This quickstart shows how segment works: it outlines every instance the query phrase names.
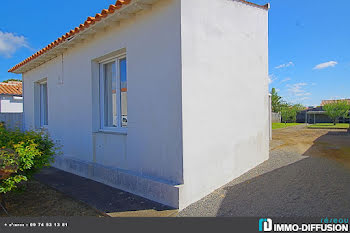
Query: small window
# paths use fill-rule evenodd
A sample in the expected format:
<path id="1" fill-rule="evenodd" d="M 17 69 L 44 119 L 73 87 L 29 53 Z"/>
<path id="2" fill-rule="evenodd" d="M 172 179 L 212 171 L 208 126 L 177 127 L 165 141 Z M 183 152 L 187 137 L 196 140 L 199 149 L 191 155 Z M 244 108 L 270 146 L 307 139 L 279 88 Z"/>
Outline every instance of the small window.
<path id="1" fill-rule="evenodd" d="M 127 128 L 128 123 L 127 118 L 127 63 L 125 57 L 119 57 L 100 64 L 100 107 L 101 129 L 106 130 L 116 130 L 120 129 Z"/>
<path id="2" fill-rule="evenodd" d="M 43 82 L 39 84 L 40 90 L 40 126 L 43 127 L 48 125 L 48 95 L 47 86 L 47 82 Z"/>

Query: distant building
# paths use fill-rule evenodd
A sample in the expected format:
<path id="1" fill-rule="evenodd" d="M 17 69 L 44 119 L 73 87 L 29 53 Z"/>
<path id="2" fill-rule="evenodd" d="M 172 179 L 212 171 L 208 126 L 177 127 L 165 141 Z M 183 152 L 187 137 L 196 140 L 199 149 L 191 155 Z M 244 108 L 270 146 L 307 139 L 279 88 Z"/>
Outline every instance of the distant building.
<path id="1" fill-rule="evenodd" d="M 22 86 L 22 82 L 14 81 L 10 81 L 7 83 L 0 83 L 0 113 L 19 113 L 23 112 L 23 107 Z"/>
<path id="2" fill-rule="evenodd" d="M 316 124 L 317 123 L 330 123 L 334 122 L 328 117 L 323 109 L 323 106 L 327 104 L 334 103 L 338 101 L 341 101 L 346 100 L 350 105 L 350 99 L 342 99 L 340 100 L 322 100 L 321 105 L 322 106 L 314 107 L 309 107 L 306 109 L 302 111 L 297 114 L 297 122 L 300 123 Z M 349 118 L 341 118 L 343 117 L 339 118 L 339 123 L 349 123 Z"/>
<path id="3" fill-rule="evenodd" d="M 322 100 L 321 105 L 322 106 L 326 105 L 327 104 L 334 103 L 340 101 L 344 101 L 344 100 L 348 102 L 349 105 L 350 103 L 350 99 L 341 99 L 337 100 Z"/>

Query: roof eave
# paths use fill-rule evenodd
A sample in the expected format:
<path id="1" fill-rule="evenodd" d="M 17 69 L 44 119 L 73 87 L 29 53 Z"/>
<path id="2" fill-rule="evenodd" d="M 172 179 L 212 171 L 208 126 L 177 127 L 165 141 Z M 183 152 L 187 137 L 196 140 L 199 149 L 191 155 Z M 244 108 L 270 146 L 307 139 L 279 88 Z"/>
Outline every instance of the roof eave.
<path id="1" fill-rule="evenodd" d="M 239 1 L 247 4 L 253 6 L 267 10 L 271 9 L 270 8 L 270 3 L 268 3 L 264 5 L 260 5 L 249 1 L 243 0 L 237 0 Z"/>
<path id="2" fill-rule="evenodd" d="M 32 58 L 28 58 L 7 71 L 12 73 L 21 74 L 29 71 L 57 57 L 62 54 L 68 49 L 73 47 L 80 42 L 87 39 L 92 36 L 98 32 L 103 30 L 109 27 L 119 25 L 120 21 L 129 19 L 135 16 L 139 12 L 146 9 L 150 9 L 152 6 L 152 4 L 159 0 L 134 0 L 129 4 L 124 6 L 118 10 L 104 18 L 103 18 L 91 25 L 87 28 L 70 37 L 66 38 L 64 41 L 57 45 L 48 49 L 39 50 L 42 54 L 36 57 Z"/>

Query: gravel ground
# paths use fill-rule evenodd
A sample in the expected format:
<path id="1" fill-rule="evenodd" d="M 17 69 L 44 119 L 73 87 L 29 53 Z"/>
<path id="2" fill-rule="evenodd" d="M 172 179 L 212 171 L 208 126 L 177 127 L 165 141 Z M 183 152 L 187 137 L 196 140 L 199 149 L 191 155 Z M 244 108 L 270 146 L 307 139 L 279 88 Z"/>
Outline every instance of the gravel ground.
<path id="1" fill-rule="evenodd" d="M 10 217 L 29 217 L 52 216 L 89 216 L 102 217 L 101 213 L 97 211 L 89 206 L 53 189 L 35 180 L 31 180 L 24 184 L 23 185 L 27 188 L 22 192 L 10 192 L 5 195 L 6 205 Z M 0 208 L 0 217 L 8 217 L 8 215 Z"/>
<path id="2" fill-rule="evenodd" d="M 202 199 L 181 211 L 178 216 L 182 217 L 189 216 L 258 216 L 281 217 L 289 216 L 298 217 L 318 217 L 323 216 L 348 217 L 350 213 L 350 169 L 335 159 L 331 159 L 327 156 L 316 156 L 310 155 L 311 152 L 320 151 L 320 145 L 316 142 L 320 138 L 327 142 L 328 137 L 343 137 L 335 134 L 328 135 L 329 131 L 319 131 L 305 130 L 302 126 L 298 126 L 274 131 L 274 139 L 271 143 L 270 159 Z M 291 139 L 284 135 L 292 135 L 294 140 L 299 139 L 299 143 L 295 141 L 287 146 Z M 308 138 L 310 145 L 306 146 L 306 141 L 303 137 Z M 344 140 L 344 137 L 338 139 Z"/>

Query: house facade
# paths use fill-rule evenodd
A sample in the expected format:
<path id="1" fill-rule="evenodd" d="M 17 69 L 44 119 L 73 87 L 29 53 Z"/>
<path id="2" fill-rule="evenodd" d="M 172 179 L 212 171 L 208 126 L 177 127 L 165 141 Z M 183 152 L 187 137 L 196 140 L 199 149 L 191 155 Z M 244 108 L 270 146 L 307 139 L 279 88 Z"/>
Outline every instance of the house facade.
<path id="1" fill-rule="evenodd" d="M 339 99 L 337 100 L 322 100 L 321 105 L 316 107 L 309 107 L 297 113 L 297 117 L 296 122 L 299 123 L 317 124 L 318 123 L 333 123 L 333 120 L 327 115 L 325 110 L 324 109 L 324 105 L 338 102 L 339 101 L 346 101 L 349 105 L 350 103 L 350 99 Z M 340 117 L 337 121 L 337 122 L 342 123 L 349 123 L 350 121 L 349 117 L 343 118 L 345 117 Z M 349 114 L 350 116 L 350 111 Z"/>
<path id="2" fill-rule="evenodd" d="M 26 129 L 43 128 L 62 146 L 63 155 L 57 156 L 54 167 L 116 187 L 173 207 L 181 209 L 196 201 L 269 158 L 268 37 L 268 6 L 262 6 L 241 0 L 131 0 L 118 2 L 94 17 L 90 17 L 82 24 L 31 57 L 8 71 L 23 74 L 24 96 L 24 123 Z"/>
<path id="3" fill-rule="evenodd" d="M 23 111 L 23 107 L 22 86 L 22 82 L 12 81 L 10 81 L 6 83 L 0 83 L 0 113 L 22 113 Z"/>

